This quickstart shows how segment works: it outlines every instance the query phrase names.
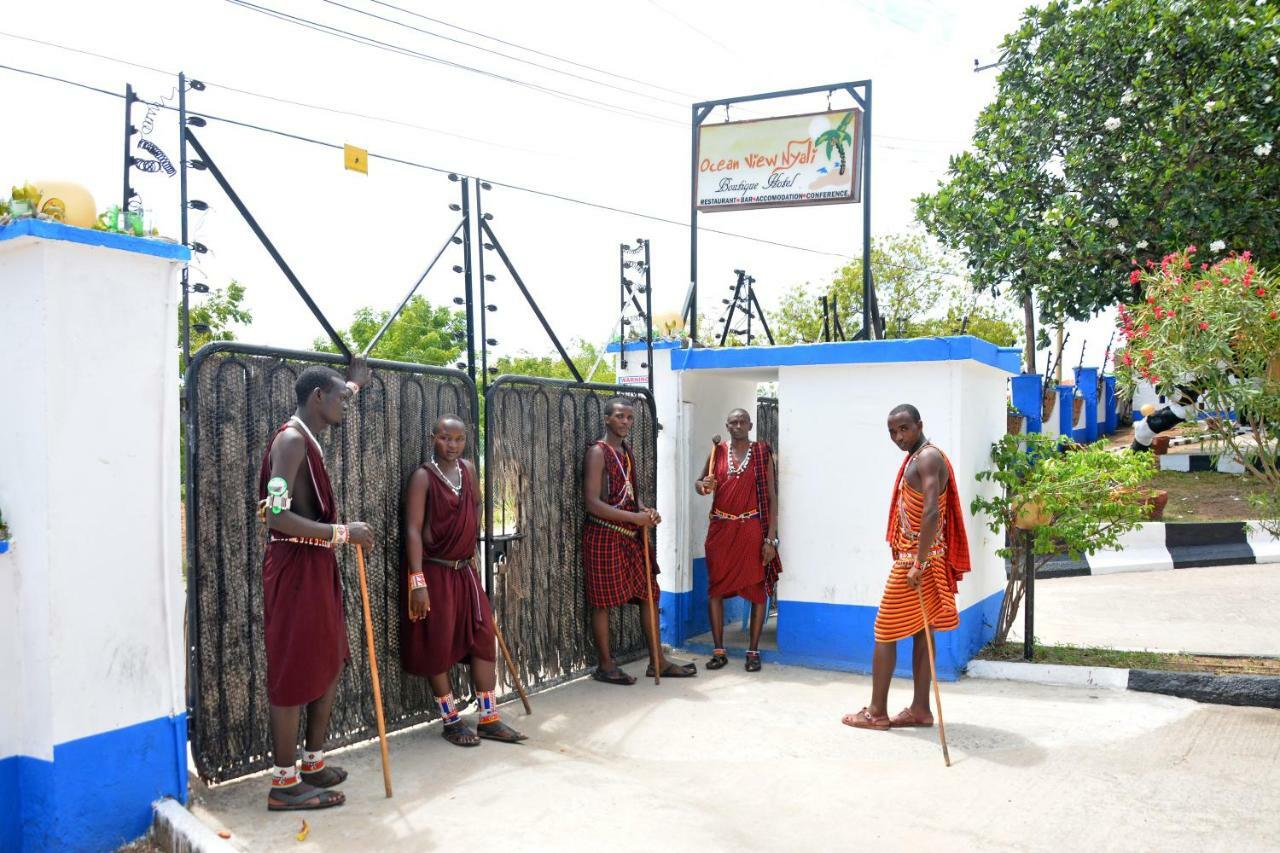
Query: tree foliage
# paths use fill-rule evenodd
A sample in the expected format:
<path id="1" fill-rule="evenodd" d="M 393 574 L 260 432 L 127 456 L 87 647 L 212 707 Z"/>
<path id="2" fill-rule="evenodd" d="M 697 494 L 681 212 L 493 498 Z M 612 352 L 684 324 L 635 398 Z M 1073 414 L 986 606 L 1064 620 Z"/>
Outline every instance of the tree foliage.
<path id="1" fill-rule="evenodd" d="M 971 150 L 952 158 L 947 176 L 935 192 L 917 198 L 917 216 L 946 247 L 964 251 L 975 286 L 992 291 L 1009 284 L 1019 296 L 1033 293 L 1044 321 L 1081 320 L 1123 298 L 1130 259 L 1157 258 L 1197 240 L 1223 240 L 1228 248 L 1251 249 L 1265 257 L 1280 256 L 1280 165 L 1273 147 L 1280 118 L 1276 77 L 1280 54 L 1280 3 L 1249 0 L 1091 0 L 1083 2 L 1054 1 L 1027 11 L 1018 29 L 1005 38 L 996 98 L 979 116 Z"/>
<path id="2" fill-rule="evenodd" d="M 1146 503 L 1152 491 L 1141 486 L 1156 473 L 1152 454 L 1112 453 L 1102 444 L 1084 446 L 1060 443 L 1061 438 L 1034 434 L 1006 435 L 991 449 L 992 467 L 977 474 L 976 480 L 998 483 L 1002 490 L 994 497 L 974 497 L 969 510 L 975 515 L 985 515 L 991 532 L 1008 536 L 1006 546 L 996 552 L 1010 561 L 1010 573 L 996 628 L 995 642 L 1004 642 L 1018 611 L 1023 593 L 1027 539 L 1014 525 L 1021 514 L 1040 514 L 1047 522 L 1034 528 L 1029 535 L 1034 567 L 1039 568 L 1054 555 L 1066 550 L 1073 558 L 1119 547 L 1119 537 L 1147 519 Z"/>
<path id="3" fill-rule="evenodd" d="M 1002 346 L 1012 345 L 1018 339 L 1018 329 L 1011 317 L 1011 307 L 998 299 L 973 291 L 943 254 L 931 249 L 923 233 L 886 236 L 873 243 L 871 259 L 877 302 L 889 338 L 957 335 L 964 331 Z M 858 259 L 836 272 L 828 288 L 818 288 L 809 283 L 794 286 L 785 294 L 769 320 L 777 344 L 821 341 L 823 320 L 820 296 L 835 297 L 840 323 L 846 337 L 852 337 L 861 326 L 862 298 L 862 261 Z"/>
<path id="4" fill-rule="evenodd" d="M 370 356 L 382 359 L 429 365 L 452 366 L 464 351 L 466 325 L 464 312 L 433 305 L 423 296 L 415 294 L 373 350 Z M 356 311 L 349 328 L 338 332 L 354 353 L 362 351 L 391 315 L 390 311 L 376 311 L 368 306 Z M 317 351 L 336 352 L 336 347 L 326 338 L 317 338 L 313 345 Z"/>
<path id="5" fill-rule="evenodd" d="M 215 341 L 232 341 L 236 339 L 235 326 L 248 326 L 253 322 L 252 312 L 244 306 L 245 286 L 233 279 L 225 289 L 216 287 L 206 296 L 198 301 L 193 297 L 190 312 L 191 331 L 190 348 L 193 354 L 206 344 Z M 182 334 L 183 310 L 180 304 L 178 310 L 179 336 Z M 196 326 L 207 327 L 199 330 Z"/>

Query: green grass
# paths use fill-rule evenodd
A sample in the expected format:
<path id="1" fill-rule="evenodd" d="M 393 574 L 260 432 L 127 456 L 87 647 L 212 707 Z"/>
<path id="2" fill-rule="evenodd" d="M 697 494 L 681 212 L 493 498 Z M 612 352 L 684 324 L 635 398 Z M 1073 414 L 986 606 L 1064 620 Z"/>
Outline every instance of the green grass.
<path id="1" fill-rule="evenodd" d="M 1034 647 L 1034 663 L 1171 671 L 1206 672 L 1222 674 L 1242 673 L 1280 675 L 1280 658 L 1226 657 L 1124 650 L 1066 645 L 1045 645 L 1036 643 Z M 983 660 L 1006 661 L 1024 661 L 1024 646 L 1020 641 L 985 646 L 975 657 Z"/>

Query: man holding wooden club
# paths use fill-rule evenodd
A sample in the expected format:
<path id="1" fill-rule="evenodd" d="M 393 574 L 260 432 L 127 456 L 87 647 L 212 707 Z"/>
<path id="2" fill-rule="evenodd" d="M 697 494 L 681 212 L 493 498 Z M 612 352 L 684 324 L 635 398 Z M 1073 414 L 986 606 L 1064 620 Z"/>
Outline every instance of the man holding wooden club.
<path id="1" fill-rule="evenodd" d="M 317 435 L 343 421 L 349 401 L 369 375 L 364 359 L 353 359 L 346 379 L 330 367 L 314 366 L 302 370 L 295 383 L 297 412 L 273 434 L 261 465 L 259 483 L 259 514 L 268 529 L 263 575 L 264 634 L 274 765 L 267 804 L 270 811 L 317 809 L 341 805 L 346 797 L 332 788 L 348 778 L 343 768 L 326 765 L 323 752 L 339 675 L 350 656 L 343 607 L 343 592 L 334 548 L 346 544 L 373 546 L 373 533 L 364 522 L 337 523 L 337 507 Z M 301 705 L 306 707 L 305 747 L 300 774 L 295 762 Z"/>
<path id="2" fill-rule="evenodd" d="M 631 685 L 637 680 L 619 668 L 610 650 L 609 609 L 634 602 L 643 608 L 642 621 L 651 652 L 647 677 L 695 677 L 697 665 L 669 662 L 663 656 L 657 630 L 658 568 L 648 558 L 648 529 L 662 522 L 656 510 L 644 507 L 638 494 L 635 458 L 626 440 L 635 420 L 634 400 L 617 396 L 604 405 L 604 436 L 588 446 L 584 466 L 583 493 L 585 514 L 582 551 L 593 636 L 598 650 L 598 665 L 591 677 L 608 684 Z"/>
<path id="3" fill-rule="evenodd" d="M 935 724 L 929 703 L 931 675 L 936 696 L 931 630 L 954 630 L 960 622 L 955 602 L 958 581 L 971 567 L 956 479 L 947 456 L 924 437 L 921 416 L 915 407 L 905 403 L 894 408 L 888 416 L 889 437 L 907 455 L 897 476 L 891 501 L 887 537 L 893 554 L 893 565 L 875 622 L 872 699 L 861 711 L 843 716 L 842 723 L 857 728 L 883 730 L 895 727 L 930 727 Z M 913 637 L 913 662 L 914 692 L 912 704 L 891 719 L 887 713 L 887 695 L 895 666 L 897 640 Z"/>
<path id="4" fill-rule="evenodd" d="M 724 599 L 739 596 L 751 602 L 749 646 L 745 658 L 745 670 L 754 673 L 762 668 L 759 645 L 768 597 L 772 595 L 781 569 L 777 551 L 777 494 L 772 452 L 767 442 L 748 440 L 752 424 L 748 411 L 734 408 L 725 419 L 730 441 L 722 444 L 716 435 L 706 475 L 695 483 L 695 491 L 701 495 L 714 494 L 705 546 L 708 575 L 708 611 L 714 647 L 712 657 L 704 666 L 712 671 L 728 664 L 727 652 L 723 645 Z"/>
<path id="5" fill-rule="evenodd" d="M 513 743 L 525 740 L 526 736 L 503 723 L 496 704 L 496 628 L 491 607 L 474 565 L 481 498 L 473 465 L 464 457 L 468 428 L 456 415 L 439 417 L 432 432 L 432 456 L 411 475 L 404 500 L 408 612 L 408 621 L 401 633 L 401 653 L 405 671 L 428 678 L 443 720 L 442 736 L 452 744 L 465 747 L 478 746 L 481 738 Z M 459 662 L 469 663 L 479 712 L 478 723 L 474 732 L 462 721 L 451 690 L 449 670 Z"/>

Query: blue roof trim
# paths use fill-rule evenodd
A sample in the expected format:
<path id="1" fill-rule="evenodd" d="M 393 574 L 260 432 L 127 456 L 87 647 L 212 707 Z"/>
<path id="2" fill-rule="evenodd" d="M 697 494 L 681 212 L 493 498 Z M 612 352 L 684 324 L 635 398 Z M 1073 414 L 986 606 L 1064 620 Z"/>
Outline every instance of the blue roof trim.
<path id="1" fill-rule="evenodd" d="M 972 336 L 840 342 L 764 347 L 709 348 L 680 350 L 672 354 L 672 369 L 679 370 L 722 369 L 834 364 L 879 363 L 973 360 L 1012 374 L 1019 373 L 1019 349 L 1000 347 Z"/>
<path id="2" fill-rule="evenodd" d="M 35 219 L 20 219 L 0 228 L 0 242 L 27 236 L 98 246 L 179 261 L 189 261 L 190 249 L 180 244 L 152 238 L 143 238 L 107 231 L 101 231 L 73 226 L 58 222 Z"/>
<path id="3" fill-rule="evenodd" d="M 682 341 L 676 340 L 667 340 L 655 340 L 653 343 L 653 350 L 677 349 L 683 345 Z M 625 349 L 629 352 L 646 350 L 646 344 L 642 341 L 628 341 Z M 619 352 L 621 348 L 618 342 L 614 341 L 609 343 L 606 348 L 606 352 L 613 353 Z"/>

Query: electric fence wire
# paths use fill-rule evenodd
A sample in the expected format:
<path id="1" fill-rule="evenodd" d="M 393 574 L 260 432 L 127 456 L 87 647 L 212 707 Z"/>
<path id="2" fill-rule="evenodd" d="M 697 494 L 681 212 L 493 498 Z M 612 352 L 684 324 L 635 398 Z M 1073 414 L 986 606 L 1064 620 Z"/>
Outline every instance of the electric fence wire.
<path id="1" fill-rule="evenodd" d="M 484 178 L 493 185 L 527 194 L 682 228 L 689 228 L 689 223 L 667 217 L 489 178 Z M 345 145 L 211 113 L 188 109 L 188 115 L 336 150 L 344 150 Z M 699 233 L 710 233 L 770 246 L 854 262 L 862 260 L 858 256 L 779 241 L 752 235 L 699 225 Z M 124 94 L 77 81 L 7 64 L 0 64 L 0 69 L 30 76 L 115 98 L 123 98 Z M 404 166 L 444 174 L 455 174 L 480 180 L 466 172 L 370 151 L 369 157 Z M 884 262 L 882 266 L 909 272 L 919 272 L 954 277 L 964 277 L 959 273 L 941 269 Z M 175 112 L 177 108 L 138 98 L 137 103 L 159 106 Z"/>

